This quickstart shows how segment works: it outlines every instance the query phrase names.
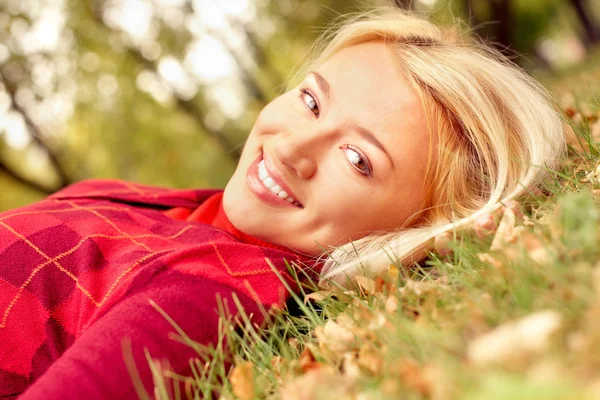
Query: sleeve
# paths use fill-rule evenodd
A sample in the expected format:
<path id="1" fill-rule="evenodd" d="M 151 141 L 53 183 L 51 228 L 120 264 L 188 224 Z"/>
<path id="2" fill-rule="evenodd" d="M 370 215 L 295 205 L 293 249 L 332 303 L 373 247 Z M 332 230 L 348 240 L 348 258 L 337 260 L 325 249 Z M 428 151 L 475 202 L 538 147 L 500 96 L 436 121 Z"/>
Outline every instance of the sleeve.
<path id="1" fill-rule="evenodd" d="M 192 348 L 169 337 L 169 332 L 176 332 L 175 328 L 149 303 L 150 298 L 171 317 L 193 341 L 206 345 L 215 344 L 218 336 L 218 308 L 217 293 L 227 301 L 229 311 L 233 314 L 237 309 L 231 296 L 234 290 L 229 287 L 205 278 L 184 276 L 176 279 L 164 279 L 149 289 L 133 294 L 120 302 L 88 328 L 62 356 L 37 380 L 21 395 L 20 400 L 47 399 L 95 399 L 147 397 L 137 392 L 123 356 L 122 340 L 130 338 L 133 358 L 140 380 L 150 397 L 154 397 L 152 374 L 144 352 L 146 346 L 153 359 L 167 359 L 171 370 L 182 375 L 191 376 L 189 359 L 200 356 Z M 251 299 L 237 292 L 236 293 L 247 314 L 260 315 L 258 305 Z"/>

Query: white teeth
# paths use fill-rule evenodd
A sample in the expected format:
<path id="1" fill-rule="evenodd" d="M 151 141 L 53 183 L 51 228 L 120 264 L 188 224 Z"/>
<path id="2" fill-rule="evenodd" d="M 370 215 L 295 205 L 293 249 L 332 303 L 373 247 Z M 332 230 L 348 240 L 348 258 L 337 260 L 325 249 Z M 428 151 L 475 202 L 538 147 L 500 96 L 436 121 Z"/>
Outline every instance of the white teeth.
<path id="1" fill-rule="evenodd" d="M 283 190 L 280 186 L 276 184 L 276 185 L 270 188 L 271 191 L 275 194 L 277 194 Z"/>
<path id="2" fill-rule="evenodd" d="M 266 171 L 266 170 L 259 168 L 258 171 L 259 179 L 262 181 L 269 176 L 268 175 Z"/>
<path id="3" fill-rule="evenodd" d="M 261 160 L 258 165 L 258 175 L 264 186 L 268 188 L 271 192 L 279 197 L 284 200 L 290 203 L 295 203 L 295 199 L 289 196 L 288 193 L 283 190 L 268 174 L 265 164 L 264 160 Z"/>
<path id="4" fill-rule="evenodd" d="M 266 169 L 265 165 L 264 160 L 261 160 L 258 165 L 258 169 L 259 179 L 262 181 L 269 176 Z"/>
<path id="5" fill-rule="evenodd" d="M 268 177 L 263 180 L 263 184 L 268 188 L 270 189 L 276 185 L 275 181 L 270 177 Z"/>

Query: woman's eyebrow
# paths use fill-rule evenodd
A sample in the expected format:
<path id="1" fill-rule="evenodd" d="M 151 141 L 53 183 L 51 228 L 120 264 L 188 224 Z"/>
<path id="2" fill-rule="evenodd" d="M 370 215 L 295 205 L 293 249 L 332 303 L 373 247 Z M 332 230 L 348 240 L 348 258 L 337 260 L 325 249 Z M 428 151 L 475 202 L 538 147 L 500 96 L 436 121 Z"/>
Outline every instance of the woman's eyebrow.
<path id="1" fill-rule="evenodd" d="M 388 152 L 386 150 L 382 143 L 378 140 L 376 136 L 373 132 L 366 128 L 362 127 L 358 125 L 352 125 L 351 128 L 353 128 L 362 138 L 370 143 L 382 151 L 387 157 L 392 165 L 392 169 L 394 169 L 394 163 Z"/>
<path id="2" fill-rule="evenodd" d="M 314 71 L 310 71 L 309 74 L 313 74 L 316 80 L 320 90 L 324 93 L 325 93 L 326 97 L 329 98 L 330 92 L 330 86 L 327 80 L 320 74 Z"/>

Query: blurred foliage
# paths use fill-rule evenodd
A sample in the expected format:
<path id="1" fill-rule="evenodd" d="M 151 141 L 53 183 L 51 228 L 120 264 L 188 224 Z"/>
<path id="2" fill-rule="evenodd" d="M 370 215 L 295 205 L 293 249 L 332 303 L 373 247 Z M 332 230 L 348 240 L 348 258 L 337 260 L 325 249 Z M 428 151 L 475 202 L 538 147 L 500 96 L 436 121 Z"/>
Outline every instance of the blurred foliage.
<path id="1" fill-rule="evenodd" d="M 0 5 L 0 188 L 0 210 L 16 207 L 36 200 L 74 181 L 89 178 L 118 178 L 142 183 L 176 187 L 223 187 L 234 170 L 243 142 L 261 108 L 282 91 L 289 73 L 302 58 L 323 28 L 337 16 L 373 6 L 394 4 L 433 14 L 434 19 L 445 22 L 461 20 L 471 24 L 475 33 L 504 49 L 508 47 L 526 55 L 518 62 L 532 68 L 557 68 L 579 60 L 589 46 L 572 1 L 546 0 L 440 0 L 436 1 L 336 0 L 234 0 L 223 2 L 216 0 L 1 0 Z M 599 19 L 597 6 L 588 1 L 584 7 L 595 25 Z"/>

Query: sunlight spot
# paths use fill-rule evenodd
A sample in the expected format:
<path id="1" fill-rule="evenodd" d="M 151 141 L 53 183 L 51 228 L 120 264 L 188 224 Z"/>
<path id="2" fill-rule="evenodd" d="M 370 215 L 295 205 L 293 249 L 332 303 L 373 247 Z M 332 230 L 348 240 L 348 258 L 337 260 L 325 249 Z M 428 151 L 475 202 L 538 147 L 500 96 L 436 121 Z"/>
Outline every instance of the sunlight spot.
<path id="1" fill-rule="evenodd" d="M 189 99 L 196 95 L 197 89 L 195 83 L 190 78 L 186 70 L 182 66 L 178 60 L 171 56 L 166 56 L 159 62 L 158 71 L 161 77 L 172 86 L 176 93 L 183 99 Z"/>
<path id="2" fill-rule="evenodd" d="M 114 96 L 117 92 L 119 87 L 117 79 L 112 75 L 104 74 L 99 77 L 97 84 L 97 88 L 99 93 L 106 97 L 110 97 Z"/>
<path id="3" fill-rule="evenodd" d="M 10 56 L 10 52 L 7 46 L 0 44 L 0 64 L 2 64 L 8 60 Z"/>
<path id="4" fill-rule="evenodd" d="M 172 100 L 173 94 L 171 89 L 165 85 L 157 74 L 148 70 L 143 70 L 138 75 L 136 79 L 136 85 L 140 91 L 150 94 L 154 100 L 161 104 L 169 104 Z"/>
<path id="5" fill-rule="evenodd" d="M 184 63 L 187 69 L 189 70 L 202 81 L 208 83 L 217 81 L 234 73 L 235 69 L 235 61 L 220 42 L 215 38 L 209 35 L 205 35 L 204 37 L 196 41 L 192 45 L 187 52 Z"/>
<path id="6" fill-rule="evenodd" d="M 6 113 L 10 108 L 12 104 L 10 96 L 4 91 L 0 91 L 0 116 Z M 0 117 L 0 122 L 2 119 L 2 117 Z"/>
<path id="7" fill-rule="evenodd" d="M 212 1 L 208 2 L 204 0 L 193 0 L 192 6 L 196 15 L 201 21 L 205 25 L 210 28 L 217 29 L 224 29 L 227 25 L 227 21 L 222 11 L 220 10 L 218 5 Z"/>
<path id="8" fill-rule="evenodd" d="M 152 26 L 153 8 L 151 3 L 139 0 L 126 0 L 117 7 L 114 6 L 106 8 L 103 14 L 103 18 L 109 26 L 120 29 L 128 34 L 131 40 L 137 44 L 147 39 L 155 33 Z"/>
<path id="9" fill-rule="evenodd" d="M 83 69 L 88 72 L 95 72 L 98 68 L 100 64 L 100 59 L 98 55 L 96 53 L 92 52 L 87 52 L 82 56 L 80 64 Z"/>
<path id="10" fill-rule="evenodd" d="M 227 118 L 232 119 L 236 119 L 242 116 L 246 107 L 246 94 L 243 84 L 236 79 L 228 79 L 228 80 L 221 82 L 217 85 L 207 88 L 206 92 L 206 96 L 217 104 L 223 115 Z"/>
<path id="11" fill-rule="evenodd" d="M 12 111 L 6 113 L 5 118 L 2 118 L 4 126 L 0 125 L 0 128 L 4 128 L 5 133 L 4 138 L 6 144 L 15 149 L 23 149 L 30 143 L 31 139 L 24 121 L 20 113 Z"/>

